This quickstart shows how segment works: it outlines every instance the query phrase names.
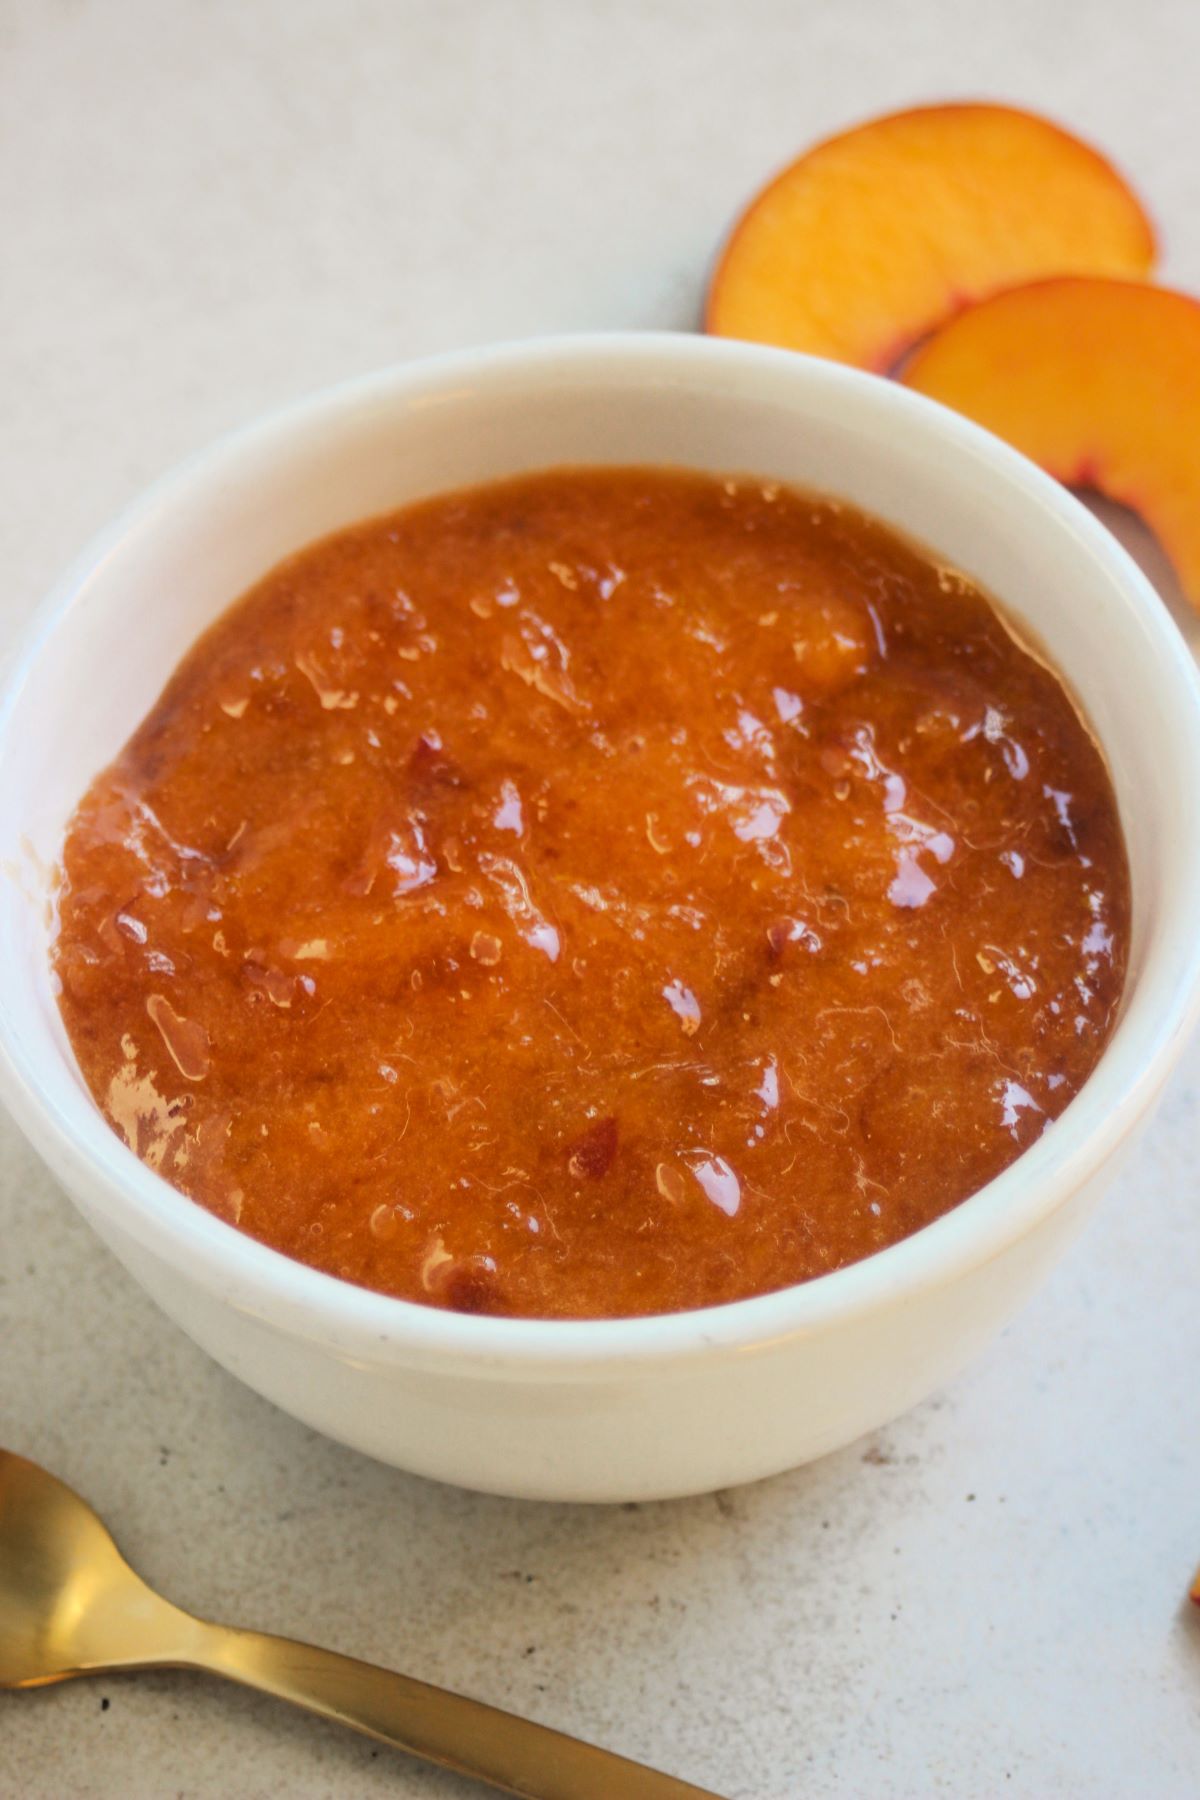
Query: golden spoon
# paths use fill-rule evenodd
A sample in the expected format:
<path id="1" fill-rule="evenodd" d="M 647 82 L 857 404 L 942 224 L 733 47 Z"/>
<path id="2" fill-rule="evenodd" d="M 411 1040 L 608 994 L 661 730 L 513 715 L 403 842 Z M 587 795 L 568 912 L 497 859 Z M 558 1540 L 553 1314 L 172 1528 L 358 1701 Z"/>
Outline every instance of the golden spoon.
<path id="1" fill-rule="evenodd" d="M 720 1797 L 586 1743 L 472 1700 L 336 1653 L 275 1636 L 212 1624 L 179 1610 L 148 1587 L 125 1562 L 101 1519 L 70 1489 L 32 1461 L 0 1449 L 0 1688 L 34 1687 L 94 1672 L 166 1666 L 198 1669 L 257 1688 L 418 1756 L 528 1800 L 712 1800 Z"/>

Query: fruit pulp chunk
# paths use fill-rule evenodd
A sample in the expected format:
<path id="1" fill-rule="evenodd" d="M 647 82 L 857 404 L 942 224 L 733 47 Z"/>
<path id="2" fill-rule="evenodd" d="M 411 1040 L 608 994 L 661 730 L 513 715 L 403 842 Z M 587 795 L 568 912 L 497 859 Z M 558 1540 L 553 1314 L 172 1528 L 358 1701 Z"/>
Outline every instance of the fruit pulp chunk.
<path id="1" fill-rule="evenodd" d="M 1019 644 L 973 583 L 848 507 L 771 483 L 653 470 L 553 470 L 432 500 L 317 542 L 269 574 L 198 641 L 115 763 L 97 778 L 68 828 L 54 957 L 62 1010 L 85 1080 L 113 1127 L 167 1181 L 259 1240 L 336 1276 L 415 1301 L 469 1311 L 556 1317 L 642 1314 L 730 1301 L 805 1280 L 884 1248 L 932 1221 L 1011 1163 L 1067 1105 L 1101 1054 L 1122 991 L 1130 889 L 1117 809 L 1103 759 L 1057 677 Z"/>

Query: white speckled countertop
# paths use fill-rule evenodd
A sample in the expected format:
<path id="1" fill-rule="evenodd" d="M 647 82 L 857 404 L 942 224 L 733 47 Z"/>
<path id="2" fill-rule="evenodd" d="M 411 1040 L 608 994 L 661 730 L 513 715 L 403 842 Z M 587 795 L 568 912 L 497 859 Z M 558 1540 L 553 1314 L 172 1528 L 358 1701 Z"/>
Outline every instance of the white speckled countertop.
<path id="1" fill-rule="evenodd" d="M 1200 1045 L 1194 1045 L 1142 1147 L 1085 1238 L 1033 1305 L 956 1385 L 866 1444 L 755 1488 L 682 1503 L 605 1511 L 512 1503 L 441 1489 L 368 1463 L 296 1425 L 226 1377 L 155 1311 L 90 1234 L 7 1121 L 0 1121 L 0 1441 L 45 1462 L 93 1498 L 139 1569 L 195 1611 L 331 1643 L 593 1737 L 741 1800 L 1067 1795 L 1189 1800 L 1200 1791 L 1200 1624 L 1180 1602 L 1200 1550 L 1200 1305 Z M 1191 0 L 1128 1 L 766 0 L 451 0 L 219 0 L 186 8 L 138 0 L 9 0 L 0 7 L 0 395 L 0 619 L 6 639 L 85 538 L 161 469 L 225 428 L 330 379 L 424 351 L 546 330 L 692 325 L 706 263 L 735 206 L 806 140 L 877 109 L 934 97 L 990 95 L 1049 109 L 1109 149 L 1140 184 L 1166 229 L 1168 278 L 1200 287 L 1200 169 L 1194 128 L 1200 13 Z M 0 1697 L 1 1800 L 463 1795 L 465 1785 L 250 1694 L 163 1673 Z"/>

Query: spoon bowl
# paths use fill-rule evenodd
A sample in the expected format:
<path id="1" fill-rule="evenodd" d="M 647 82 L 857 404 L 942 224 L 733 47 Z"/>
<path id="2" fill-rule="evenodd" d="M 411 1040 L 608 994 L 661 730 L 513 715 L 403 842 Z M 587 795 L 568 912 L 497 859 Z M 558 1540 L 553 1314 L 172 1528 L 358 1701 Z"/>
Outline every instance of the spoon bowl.
<path id="1" fill-rule="evenodd" d="M 39 1686 L 104 1669 L 135 1667 L 162 1660 L 143 1653 L 149 1634 L 187 1618 L 151 1591 L 127 1564 L 100 1518 L 68 1487 L 37 1464 L 0 1449 L 0 1687 L 19 1688 Z"/>

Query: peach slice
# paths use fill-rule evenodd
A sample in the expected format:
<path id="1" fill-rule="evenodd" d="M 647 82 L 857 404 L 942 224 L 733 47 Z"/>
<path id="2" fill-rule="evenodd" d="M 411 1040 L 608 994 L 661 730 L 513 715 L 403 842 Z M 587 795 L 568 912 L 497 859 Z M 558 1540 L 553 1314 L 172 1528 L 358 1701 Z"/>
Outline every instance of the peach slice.
<path id="1" fill-rule="evenodd" d="M 1153 226 L 1125 181 L 1099 153 L 1042 117 L 999 105 L 953 104 L 913 109 L 880 118 L 818 144 L 786 169 L 750 203 L 720 257 L 708 294 L 704 328 L 711 333 L 776 344 L 886 373 L 908 347 L 962 307 L 1001 288 L 1068 272 L 1140 278 L 1152 268 L 1156 250 Z"/>
<path id="2" fill-rule="evenodd" d="M 955 318 L 916 351 L 901 375 L 904 382 L 986 425 L 1067 484 L 1092 488 L 1133 508 L 1157 534 L 1192 604 L 1200 607 L 1200 304 L 1182 293 L 1142 283 L 1065 277 L 999 294 Z"/>

